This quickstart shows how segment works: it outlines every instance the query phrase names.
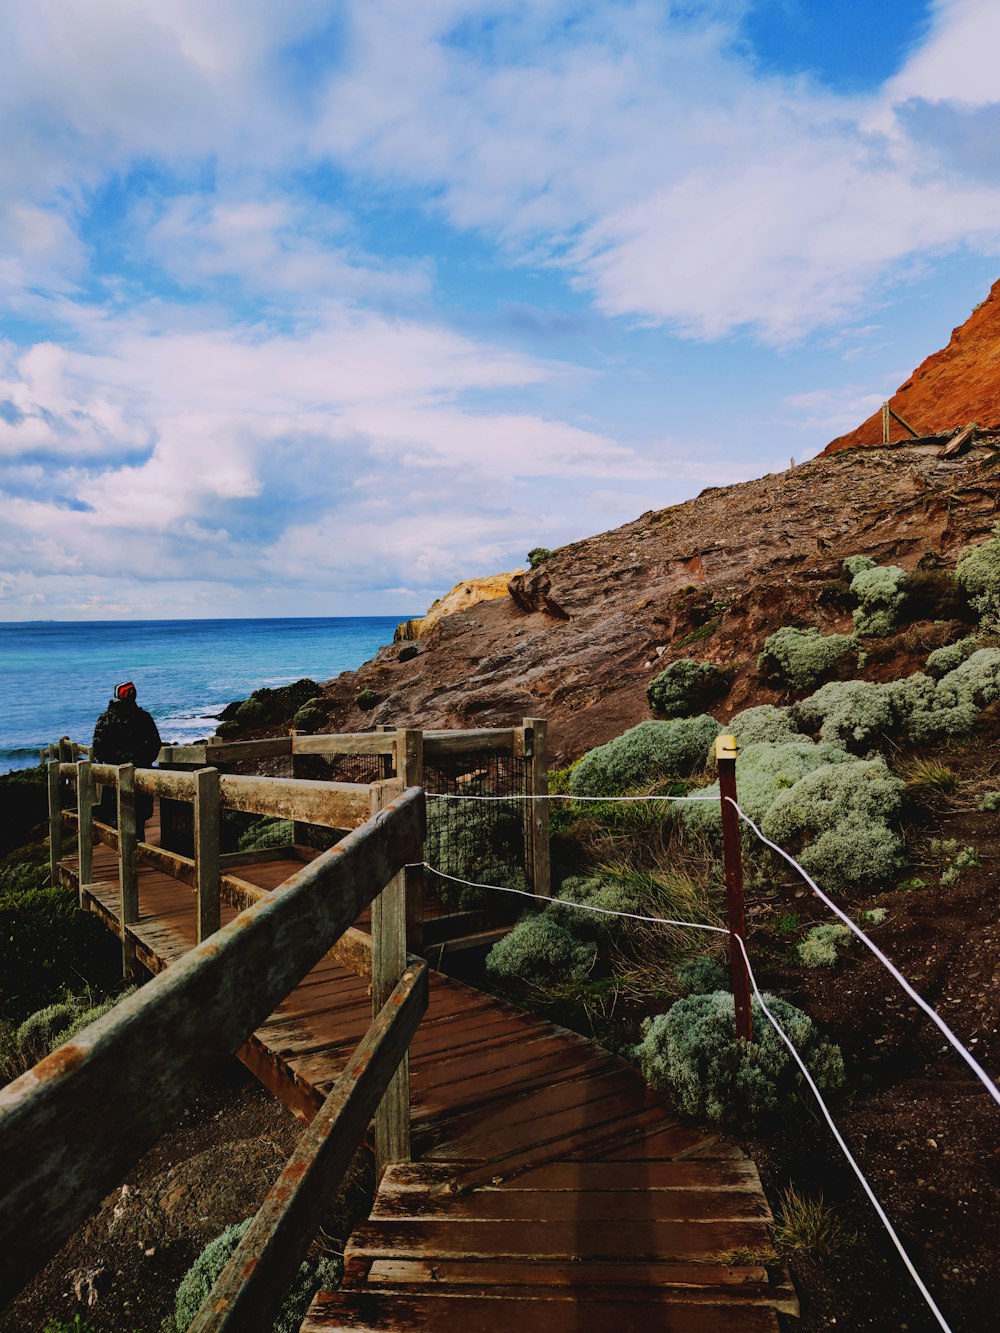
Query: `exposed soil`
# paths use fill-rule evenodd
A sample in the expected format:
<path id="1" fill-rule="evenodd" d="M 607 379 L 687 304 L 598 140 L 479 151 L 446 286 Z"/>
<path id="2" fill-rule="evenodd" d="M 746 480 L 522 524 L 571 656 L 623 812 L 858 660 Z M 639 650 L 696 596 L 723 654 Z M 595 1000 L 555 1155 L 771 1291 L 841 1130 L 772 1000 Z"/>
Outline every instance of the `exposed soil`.
<path id="1" fill-rule="evenodd" d="M 889 400 L 890 406 L 921 435 L 952 431 L 973 421 L 984 427 L 1000 422 L 1000 375 L 996 372 L 1000 351 L 1000 284 L 998 280 L 987 297 L 964 324 L 954 330 L 946 347 L 928 357 L 898 389 Z M 824 452 L 831 453 L 854 447 L 880 444 L 882 440 L 881 409 L 853 431 L 832 441 Z M 895 421 L 891 421 L 890 440 L 907 438 L 907 431 Z"/>
<path id="2" fill-rule="evenodd" d="M 106 1198 L 97 1213 L 77 1232 L 0 1317 L 1 1333 L 29 1333 L 55 1317 L 70 1322 L 77 1313 L 95 1328 L 110 1333 L 156 1333 L 173 1307 L 178 1283 L 205 1245 L 227 1227 L 254 1214 L 286 1161 L 302 1131 L 302 1125 L 234 1060 L 220 1070 L 182 1117 L 128 1173 L 125 1183 Z M 354 1217 L 369 1210 L 371 1182 L 364 1153 L 356 1159 L 345 1188 L 332 1205 L 321 1235 L 322 1246 L 340 1253 Z"/>

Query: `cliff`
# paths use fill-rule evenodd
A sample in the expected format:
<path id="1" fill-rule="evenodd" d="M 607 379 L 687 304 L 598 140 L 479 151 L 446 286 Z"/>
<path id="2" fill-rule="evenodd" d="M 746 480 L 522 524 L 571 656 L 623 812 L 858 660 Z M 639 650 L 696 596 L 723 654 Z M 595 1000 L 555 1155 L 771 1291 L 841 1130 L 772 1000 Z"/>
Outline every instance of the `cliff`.
<path id="1" fill-rule="evenodd" d="M 967 321 L 953 331 L 948 345 L 927 358 L 897 390 L 889 401 L 890 407 L 924 436 L 949 432 L 975 421 L 982 427 L 1000 423 L 1000 283 L 998 279 L 987 297 L 973 312 Z M 882 444 L 881 409 L 853 431 L 834 440 L 823 451 L 828 454 L 855 447 Z M 909 438 L 904 428 L 892 421 L 890 440 Z"/>
<path id="2" fill-rule="evenodd" d="M 457 584 L 444 597 L 436 599 L 425 616 L 402 622 L 396 629 L 395 642 L 411 641 L 426 638 L 443 618 L 468 609 L 484 601 L 509 596 L 509 585 L 515 575 L 523 574 L 523 569 L 507 573 L 469 579 Z"/>
<path id="3" fill-rule="evenodd" d="M 559 549 L 538 567 L 511 579 L 511 597 L 497 597 L 441 619 L 402 662 L 398 645 L 387 646 L 356 672 L 346 672 L 324 686 L 326 730 L 362 730 L 377 724 L 455 727 L 507 725 L 529 715 L 549 718 L 553 758 L 558 762 L 580 754 L 650 716 L 645 693 L 650 678 L 673 658 L 692 656 L 727 666 L 734 680 L 721 716 L 752 703 L 778 700 L 756 677 L 755 660 L 765 637 L 783 624 L 816 624 L 825 633 L 850 629 L 850 606 L 840 567 L 844 557 L 860 552 L 907 568 L 949 565 L 965 543 L 985 537 L 998 518 L 997 468 L 1000 434 L 986 434 L 959 458 L 943 459 L 934 441 L 833 453 L 791 470 L 738 485 L 708 490 L 685 504 L 645 514 L 623 527 Z M 930 622 L 912 643 L 904 633 L 878 650 L 899 658 L 884 669 L 915 669 L 936 631 Z M 362 690 L 373 691 L 379 702 L 365 712 L 354 701 Z"/>

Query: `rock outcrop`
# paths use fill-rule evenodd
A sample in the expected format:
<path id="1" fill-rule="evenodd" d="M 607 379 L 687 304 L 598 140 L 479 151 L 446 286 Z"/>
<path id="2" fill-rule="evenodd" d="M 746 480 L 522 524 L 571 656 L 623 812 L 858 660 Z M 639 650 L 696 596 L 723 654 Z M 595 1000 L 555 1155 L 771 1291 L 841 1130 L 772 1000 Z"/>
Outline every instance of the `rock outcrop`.
<path id="1" fill-rule="evenodd" d="M 685 504 L 648 513 L 619 529 L 558 549 L 537 569 L 512 579 L 512 596 L 499 596 L 438 619 L 414 656 L 390 644 L 357 671 L 344 673 L 324 686 L 327 730 L 363 730 L 376 724 L 456 727 L 509 725 L 525 716 L 547 716 L 555 762 L 574 757 L 649 716 L 645 686 L 670 660 L 690 656 L 727 667 L 734 684 L 719 716 L 754 703 L 779 699 L 756 675 L 756 657 L 766 636 L 784 624 L 816 625 L 825 633 L 851 630 L 850 605 L 840 563 L 858 552 L 907 568 L 949 566 L 962 545 L 986 537 L 1000 516 L 1000 434 L 980 436 L 960 458 L 942 459 L 939 443 L 921 442 L 834 453 L 793 469 L 739 485 L 710 489 Z M 365 714 L 354 702 L 362 689 L 375 690 L 381 702 Z M 913 641 L 903 668 L 913 670 L 929 649 Z"/>
<path id="2" fill-rule="evenodd" d="M 927 358 L 897 390 L 889 401 L 890 406 L 922 435 L 945 434 L 975 421 L 982 428 L 1000 423 L 1000 284 L 999 280 L 965 323 L 954 330 L 947 346 Z M 854 447 L 882 444 L 881 409 L 853 431 L 832 441 L 823 452 L 827 454 Z M 891 421 L 890 441 L 908 438 L 908 432 L 897 422 Z"/>
<path id="3" fill-rule="evenodd" d="M 418 640 L 427 637 L 443 618 L 468 609 L 484 601 L 505 597 L 510 594 L 511 581 L 526 572 L 520 569 L 511 572 L 469 579 L 456 584 L 445 596 L 436 600 L 425 616 L 402 622 L 395 632 L 395 642 Z"/>

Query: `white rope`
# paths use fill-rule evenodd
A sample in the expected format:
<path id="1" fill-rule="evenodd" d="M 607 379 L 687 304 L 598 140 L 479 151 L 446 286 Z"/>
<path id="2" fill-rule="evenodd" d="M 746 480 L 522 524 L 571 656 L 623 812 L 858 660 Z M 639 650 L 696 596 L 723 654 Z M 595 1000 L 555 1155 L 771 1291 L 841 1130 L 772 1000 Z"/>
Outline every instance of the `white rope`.
<path id="1" fill-rule="evenodd" d="M 711 796 L 699 795 L 674 796 L 666 795 L 604 796 L 585 796 L 562 793 L 536 794 L 513 794 L 506 796 L 493 795 L 440 793 L 425 792 L 426 799 L 498 802 L 564 800 L 578 802 L 620 803 L 631 802 L 709 802 L 718 803 L 719 799 L 718 795 Z"/>
<path id="2" fill-rule="evenodd" d="M 612 910 L 592 905 L 508 887 L 470 881 L 444 872 L 426 862 L 416 863 L 416 867 L 422 868 L 442 878 L 464 886 L 507 893 L 533 900 L 560 904 L 597 914 L 622 918 L 648 923 L 703 930 L 729 935 L 728 929 L 723 927 Z"/>
<path id="3" fill-rule="evenodd" d="M 913 987 L 899 970 L 860 927 L 856 925 L 816 883 L 804 868 L 787 852 L 764 835 L 756 824 L 732 798 L 727 797 L 743 821 L 749 825 L 760 840 L 790 864 L 831 911 L 859 938 L 887 969 L 904 991 L 934 1023 L 983 1085 L 996 1103 L 1000 1106 L 1000 1090 L 992 1078 L 967 1050 L 949 1026 Z"/>
<path id="4" fill-rule="evenodd" d="M 738 935 L 734 935 L 741 949 L 751 984 L 760 1007 L 788 1049 L 813 1093 L 831 1131 L 880 1219 L 911 1276 L 932 1313 L 945 1333 L 951 1333 L 949 1326 L 925 1284 L 916 1270 L 886 1213 L 833 1119 L 823 1098 L 809 1070 L 793 1044 L 766 1004 L 753 972 L 744 942 Z"/>

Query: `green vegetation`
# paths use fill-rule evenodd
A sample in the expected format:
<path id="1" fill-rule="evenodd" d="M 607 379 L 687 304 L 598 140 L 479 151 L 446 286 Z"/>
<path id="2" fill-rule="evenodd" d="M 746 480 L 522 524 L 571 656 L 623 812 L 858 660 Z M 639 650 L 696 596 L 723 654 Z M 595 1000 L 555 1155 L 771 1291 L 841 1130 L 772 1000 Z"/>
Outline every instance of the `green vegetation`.
<path id="1" fill-rule="evenodd" d="M 314 697 L 301 706 L 295 713 L 292 719 L 292 727 L 296 730 L 310 732 L 317 732 L 327 721 L 322 697 Z"/>
<path id="2" fill-rule="evenodd" d="M 719 724 L 709 715 L 699 717 L 640 723 L 613 740 L 588 752 L 573 769 L 569 784 L 572 794 L 583 796 L 621 796 L 640 787 L 647 787 L 662 779 L 687 776 L 704 765 L 707 749 L 720 730 Z"/>
<path id="3" fill-rule="evenodd" d="M 941 866 L 940 881 L 941 887 L 950 887 L 956 883 L 964 870 L 981 867 L 982 862 L 976 849 L 971 846 L 963 846 L 955 839 L 931 839 L 929 846 L 930 858 Z"/>
<path id="4" fill-rule="evenodd" d="M 743 810 L 758 823 L 763 819 L 780 793 L 792 788 L 806 775 L 825 765 L 853 762 L 853 758 L 836 745 L 818 744 L 803 735 L 794 740 L 776 743 L 763 742 L 746 746 L 738 755 L 736 767 L 739 802 Z M 690 832 L 717 835 L 721 830 L 718 782 L 698 790 L 698 795 L 712 797 L 707 801 L 678 806 L 678 816 Z"/>
<path id="5" fill-rule="evenodd" d="M 970 636 L 954 643 L 932 651 L 926 661 L 926 673 L 936 680 L 951 672 L 965 661 L 978 649 L 978 639 L 974 636 Z"/>
<path id="6" fill-rule="evenodd" d="M 958 776 L 952 768 L 933 759 L 913 758 L 903 764 L 900 771 L 905 784 L 907 795 L 924 805 L 933 806 L 947 800 L 954 794 L 958 786 Z"/>
<path id="7" fill-rule="evenodd" d="M 852 578 L 851 590 L 859 603 L 853 615 L 856 634 L 865 637 L 876 637 L 891 634 L 897 626 L 905 595 L 904 585 L 905 571 L 899 566 L 874 566 L 860 569 Z"/>
<path id="8" fill-rule="evenodd" d="M 530 568 L 535 569 L 553 554 L 552 550 L 547 548 L 537 547 L 528 552 L 527 559 Z"/>
<path id="9" fill-rule="evenodd" d="M 177 1292 L 174 1316 L 164 1323 L 164 1333 L 185 1333 L 250 1224 L 251 1218 L 227 1228 L 204 1248 L 182 1280 Z M 292 1286 L 275 1319 L 273 1327 L 276 1333 L 297 1333 L 315 1290 L 334 1288 L 339 1282 L 343 1267 L 339 1260 L 327 1258 L 307 1258 L 299 1268 Z"/>
<path id="10" fill-rule="evenodd" d="M 121 1000 L 133 993 L 134 987 L 98 1001 L 92 993 L 75 996 L 69 993 L 63 1001 L 44 1006 L 28 1017 L 16 1028 L 8 1024 L 0 1024 L 0 1079 L 10 1082 L 53 1051 L 70 1041 L 80 1032 L 108 1012 Z"/>
<path id="11" fill-rule="evenodd" d="M 729 984 L 729 977 L 726 971 L 715 958 L 709 955 L 699 955 L 685 960 L 675 968 L 675 972 L 678 988 L 682 996 L 711 993 L 725 989 Z"/>
<path id="12" fill-rule="evenodd" d="M 881 685 L 861 680 L 831 682 L 794 707 L 794 716 L 804 731 L 818 731 L 820 740 L 853 753 L 864 754 L 895 729 L 896 717 L 891 696 Z"/>
<path id="13" fill-rule="evenodd" d="M 741 750 L 751 745 L 765 742 L 780 743 L 788 740 L 801 739 L 801 734 L 796 726 L 790 709 L 766 704 L 747 709 L 734 715 L 725 728 L 726 733 L 734 735 Z"/>
<path id="14" fill-rule="evenodd" d="M 492 947 L 487 959 L 487 975 L 495 982 L 518 981 L 529 987 L 543 988 L 583 981 L 592 970 L 596 959 L 596 947 L 578 941 L 570 931 L 556 922 L 548 912 L 525 916 L 515 927 L 513 931 Z"/>
<path id="15" fill-rule="evenodd" d="M 522 811 L 517 803 L 433 800 L 427 804 L 426 857 L 430 865 L 446 873 L 482 884 L 504 886 L 525 891 L 529 888 L 522 867 L 523 845 Z M 488 904 L 495 906 L 498 895 L 491 895 L 488 890 L 470 887 L 434 877 L 432 883 L 439 900 L 451 910 L 473 910 Z"/>
<path id="16" fill-rule="evenodd" d="M 692 659 L 679 659 L 669 665 L 650 682 L 647 688 L 647 697 L 652 711 L 663 718 L 687 718 L 699 708 L 723 694 L 728 686 L 728 675 L 713 663 L 699 662 Z"/>
<path id="17" fill-rule="evenodd" d="M 857 1232 L 843 1221 L 832 1208 L 824 1203 L 822 1191 L 814 1199 L 800 1194 L 790 1185 L 781 1193 L 775 1224 L 775 1241 L 782 1249 L 817 1254 L 830 1254 L 857 1244 L 859 1240 Z"/>
<path id="18" fill-rule="evenodd" d="M 811 928 L 805 937 L 797 946 L 797 954 L 802 964 L 809 968 L 834 965 L 838 958 L 838 946 L 849 941 L 852 932 L 847 926 L 840 923 L 824 923 Z"/>
<path id="19" fill-rule="evenodd" d="M 976 808 L 981 812 L 993 812 L 1000 808 L 1000 791 L 991 790 L 982 794 L 978 800 Z"/>
<path id="20" fill-rule="evenodd" d="M 250 726 L 259 724 L 264 720 L 267 711 L 263 701 L 252 696 L 238 706 L 233 720 L 242 726 Z"/>
<path id="21" fill-rule="evenodd" d="M 994 633 L 1000 625 L 1000 523 L 993 530 L 991 537 L 984 542 L 966 548 L 960 553 L 956 569 L 956 577 L 968 596 L 973 607 L 979 615 L 984 628 Z"/>
<path id="22" fill-rule="evenodd" d="M 736 1038 L 733 994 L 720 991 L 679 999 L 666 1014 L 647 1021 L 636 1054 L 647 1082 L 672 1094 L 681 1112 L 716 1122 L 757 1121 L 792 1100 L 803 1080 L 787 1049 L 755 1000 L 751 1001 L 755 1039 L 749 1043 Z M 844 1083 L 844 1066 L 839 1048 L 821 1036 L 807 1015 L 781 999 L 765 994 L 765 1002 L 795 1046 L 821 1089 L 837 1089 Z"/>
<path id="23" fill-rule="evenodd" d="M 855 555 L 846 558 L 843 562 L 843 569 L 849 580 L 853 581 L 858 574 L 876 568 L 876 562 L 867 556 Z"/>
<path id="24" fill-rule="evenodd" d="M 370 711 L 376 707 L 381 701 L 381 696 L 374 690 L 370 688 L 365 688 L 359 692 L 355 699 L 356 706 L 363 711 Z"/>
<path id="25" fill-rule="evenodd" d="M 419 649 L 414 643 L 407 643 L 400 648 L 397 655 L 397 660 L 401 663 L 409 661 L 415 658 L 419 655 Z"/>
<path id="26" fill-rule="evenodd" d="M 767 637 L 758 660 L 758 669 L 765 682 L 797 690 L 811 689 L 823 681 L 857 666 L 857 646 L 854 636 L 836 634 L 824 636 L 815 628 L 784 627 Z"/>

